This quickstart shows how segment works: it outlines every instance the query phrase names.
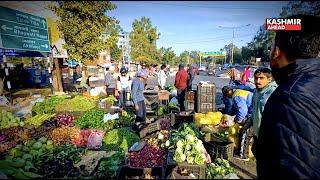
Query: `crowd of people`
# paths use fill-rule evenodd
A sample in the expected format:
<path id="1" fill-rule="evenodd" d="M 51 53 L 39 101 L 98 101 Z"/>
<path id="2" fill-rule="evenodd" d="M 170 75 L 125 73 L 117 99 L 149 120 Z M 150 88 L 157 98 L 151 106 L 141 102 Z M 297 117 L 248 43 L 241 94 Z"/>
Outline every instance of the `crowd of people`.
<path id="1" fill-rule="evenodd" d="M 319 28 L 313 25 L 320 22 L 319 17 L 309 16 L 293 16 L 292 18 L 301 18 L 303 31 L 277 31 L 270 53 L 270 65 L 271 69 L 264 67 L 253 71 L 254 82 L 250 82 L 251 71 L 249 66 L 241 73 L 234 67 L 229 71 L 230 77 L 230 84 L 222 88 L 223 100 L 225 107 L 224 113 L 234 117 L 234 122 L 242 126 L 239 138 L 240 147 L 236 153 L 238 159 L 248 160 L 249 145 L 253 139 L 252 151 L 257 161 L 258 178 L 271 178 L 275 177 L 292 179 L 299 178 L 320 178 L 320 91 L 316 90 L 320 83 L 320 41 Z M 137 122 L 144 122 L 146 118 L 146 105 L 144 101 L 144 92 L 148 76 L 157 76 L 158 86 L 160 90 L 164 89 L 168 75 L 167 65 L 155 66 L 148 66 L 140 63 L 135 79 L 130 77 L 126 68 L 121 68 L 119 76 L 116 80 L 115 94 L 120 100 L 120 106 L 124 106 L 129 91 L 132 97 L 133 105 L 136 112 Z M 196 74 L 196 67 L 189 65 L 187 69 L 181 63 L 176 74 L 174 84 L 177 89 L 177 97 L 181 112 L 185 110 L 184 103 L 186 91 L 192 90 L 192 83 Z M 110 75 L 106 74 L 106 86 L 110 85 Z M 79 78 L 77 73 L 75 78 Z"/>
<path id="2" fill-rule="evenodd" d="M 232 85 L 226 86 L 222 89 L 224 101 L 226 106 L 225 113 L 235 116 L 234 121 L 243 126 L 239 137 L 240 147 L 237 153 L 239 159 L 248 160 L 248 151 L 250 139 L 253 139 L 252 152 L 256 158 L 258 178 L 276 178 L 291 179 L 320 178 L 320 172 L 320 96 L 317 86 L 320 85 L 320 28 L 312 25 L 320 23 L 319 17 L 302 15 L 289 17 L 301 19 L 302 25 L 302 31 L 277 31 L 270 53 L 270 64 L 271 70 L 267 68 L 260 68 L 254 72 L 254 78 L 255 88 L 247 86 L 247 79 L 248 74 L 245 71 L 242 76 L 239 76 L 235 69 L 231 69 L 231 79 Z"/>

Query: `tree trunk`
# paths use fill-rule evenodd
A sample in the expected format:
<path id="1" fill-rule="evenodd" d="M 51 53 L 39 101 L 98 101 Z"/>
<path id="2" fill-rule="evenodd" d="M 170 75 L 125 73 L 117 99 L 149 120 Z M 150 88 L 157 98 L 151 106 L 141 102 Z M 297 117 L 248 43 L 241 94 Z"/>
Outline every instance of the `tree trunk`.
<path id="1" fill-rule="evenodd" d="M 59 62 L 57 58 L 55 58 L 53 59 L 55 68 L 52 75 L 53 77 L 53 84 L 52 82 L 53 87 L 53 91 L 63 92 L 63 88 L 61 74 L 61 70 L 59 66 Z"/>

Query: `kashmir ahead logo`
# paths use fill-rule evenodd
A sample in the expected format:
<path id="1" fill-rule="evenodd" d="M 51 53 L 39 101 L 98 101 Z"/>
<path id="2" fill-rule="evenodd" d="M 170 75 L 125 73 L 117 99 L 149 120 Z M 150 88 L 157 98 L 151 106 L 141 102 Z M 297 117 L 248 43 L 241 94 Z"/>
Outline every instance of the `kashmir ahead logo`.
<path id="1" fill-rule="evenodd" d="M 269 30 L 301 30 L 301 19 L 291 19 L 273 18 L 268 18 L 270 19 L 266 19 L 266 29 Z"/>

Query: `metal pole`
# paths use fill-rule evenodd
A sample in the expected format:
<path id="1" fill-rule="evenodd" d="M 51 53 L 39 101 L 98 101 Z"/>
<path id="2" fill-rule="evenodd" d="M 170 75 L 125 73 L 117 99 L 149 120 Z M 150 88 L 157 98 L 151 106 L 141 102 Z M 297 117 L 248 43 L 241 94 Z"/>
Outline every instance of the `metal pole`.
<path id="1" fill-rule="evenodd" d="M 233 41 L 234 43 L 234 30 L 233 28 L 233 33 L 232 46 L 231 59 L 230 65 L 231 64 L 232 65 L 233 64 L 233 60 L 234 48 Z"/>
<path id="2" fill-rule="evenodd" d="M 53 93 L 53 86 L 52 81 L 53 83 L 52 76 L 52 69 L 51 71 L 52 63 L 52 55 L 52 54 L 48 56 L 50 57 L 47 57 L 48 64 L 48 68 L 49 80 L 51 91 L 52 95 Z"/>
<path id="3" fill-rule="evenodd" d="M 199 69 L 201 66 L 201 54 L 200 57 L 200 62 Z"/>
<path id="4" fill-rule="evenodd" d="M 5 49 L 2 50 L 4 51 L 3 58 L 5 73 L 5 77 L 7 77 L 7 86 L 9 91 L 10 103 L 13 104 L 13 101 L 11 87 L 11 83 L 9 77 L 9 70 L 7 66 L 7 61 L 5 53 Z"/>

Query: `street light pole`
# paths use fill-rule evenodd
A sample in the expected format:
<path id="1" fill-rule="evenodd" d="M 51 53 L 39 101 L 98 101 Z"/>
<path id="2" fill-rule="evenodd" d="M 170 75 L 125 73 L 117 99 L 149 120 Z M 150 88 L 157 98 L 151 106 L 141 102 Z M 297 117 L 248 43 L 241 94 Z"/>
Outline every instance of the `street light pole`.
<path id="1" fill-rule="evenodd" d="M 233 45 L 234 41 L 234 30 L 233 28 L 233 32 L 232 45 L 232 49 L 231 56 L 231 60 L 230 64 L 232 65 L 233 64 L 233 60 L 234 48 L 234 43 Z"/>
<path id="2" fill-rule="evenodd" d="M 251 24 L 247 24 L 247 25 L 236 27 L 232 27 L 233 31 L 232 43 L 231 52 L 231 56 L 230 63 L 232 66 L 233 62 L 233 60 L 234 56 L 233 58 L 234 50 L 234 43 L 233 45 L 234 41 L 234 32 L 236 28 L 240 28 L 248 26 L 252 25 Z M 224 28 L 222 26 L 218 26 L 220 28 Z"/>

